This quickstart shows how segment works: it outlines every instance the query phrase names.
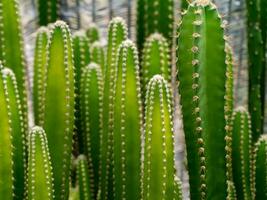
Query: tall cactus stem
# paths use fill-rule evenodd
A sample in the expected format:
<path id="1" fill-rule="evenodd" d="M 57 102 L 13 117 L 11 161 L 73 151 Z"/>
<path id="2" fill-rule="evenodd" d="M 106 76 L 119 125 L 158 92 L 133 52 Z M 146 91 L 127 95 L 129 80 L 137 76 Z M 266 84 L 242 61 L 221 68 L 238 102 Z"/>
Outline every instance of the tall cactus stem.
<path id="1" fill-rule="evenodd" d="M 232 181 L 227 181 L 227 196 L 226 200 L 237 200 L 236 191 L 234 184 Z"/>
<path id="2" fill-rule="evenodd" d="M 105 55 L 104 48 L 101 44 L 101 43 L 97 41 L 93 43 L 92 44 L 90 48 L 91 63 L 92 62 L 93 62 L 99 65 L 100 65 L 100 66 L 102 70 L 102 74 L 104 75 L 105 71 Z"/>
<path id="3" fill-rule="evenodd" d="M 89 28 L 86 30 L 86 34 L 88 39 L 90 43 L 91 44 L 95 42 L 100 40 L 100 33 L 98 28 L 96 24 L 91 24 Z"/>
<path id="4" fill-rule="evenodd" d="M 39 20 L 38 22 L 40 26 L 45 26 L 56 21 L 58 19 L 59 15 L 59 10 L 60 4 L 59 0 L 38 0 L 37 3 L 39 15 Z"/>

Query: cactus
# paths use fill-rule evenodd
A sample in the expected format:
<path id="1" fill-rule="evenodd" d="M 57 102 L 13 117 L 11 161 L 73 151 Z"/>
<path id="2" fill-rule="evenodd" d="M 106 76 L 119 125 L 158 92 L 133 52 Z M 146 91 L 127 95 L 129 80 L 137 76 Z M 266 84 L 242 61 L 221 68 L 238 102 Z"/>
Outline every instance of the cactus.
<path id="1" fill-rule="evenodd" d="M 105 55 L 103 46 L 98 41 L 93 43 L 92 44 L 90 50 L 91 62 L 93 62 L 99 65 L 100 65 L 100 66 L 102 70 L 102 74 L 104 74 L 105 70 Z"/>
<path id="2" fill-rule="evenodd" d="M 155 75 L 149 82 L 146 95 L 145 121 L 144 144 L 144 156 L 142 174 L 142 198 L 147 200 L 151 199 L 155 200 L 168 199 L 175 199 L 175 182 L 174 153 L 174 139 L 172 117 L 172 103 L 170 91 L 168 87 L 168 83 L 159 75 Z"/>
<path id="3" fill-rule="evenodd" d="M 227 181 L 227 196 L 226 200 L 237 200 L 235 186 L 234 186 L 233 182 L 229 181 Z"/>
<path id="4" fill-rule="evenodd" d="M 42 199 L 50 200 L 54 199 L 53 183 L 52 179 L 52 171 L 51 160 L 48 147 L 46 135 L 44 131 L 41 127 L 33 127 L 29 135 L 29 149 L 28 156 L 29 160 L 27 174 L 27 199 L 32 200 L 44 200 Z"/>
<path id="5" fill-rule="evenodd" d="M 86 34 L 90 43 L 91 44 L 95 42 L 100 40 L 100 35 L 98 27 L 94 24 L 91 24 L 89 28 L 86 30 Z"/>
<path id="6" fill-rule="evenodd" d="M 255 175 L 255 200 L 267 199 L 267 140 L 266 135 L 262 136 L 261 136 L 255 146 L 254 155 Z"/>
<path id="7" fill-rule="evenodd" d="M 136 200 L 140 199 L 141 157 L 141 144 L 142 122 L 142 110 L 139 70 L 138 55 L 137 50 L 133 43 L 129 40 L 125 40 L 121 45 L 118 51 L 117 60 L 117 69 L 115 77 L 116 81 L 115 85 L 114 102 L 113 144 L 114 162 L 114 199 L 129 199 Z"/>
<path id="8" fill-rule="evenodd" d="M 91 192 L 95 198 L 98 190 L 99 178 L 99 168 L 100 146 L 100 138 L 102 131 L 102 117 L 103 95 L 103 80 L 100 66 L 94 63 L 92 63 L 83 69 L 81 80 L 80 101 L 80 105 L 82 124 L 81 122 L 82 127 L 81 129 L 83 134 L 84 148 L 88 161 L 90 173 L 90 184 Z"/>
<path id="9" fill-rule="evenodd" d="M 47 54 L 47 46 L 49 34 L 48 29 L 41 27 L 38 31 L 37 33 L 35 49 L 34 60 L 34 74 L 33 83 L 34 81 L 33 88 L 33 95 L 34 115 L 35 123 L 37 126 L 40 122 L 40 116 L 42 112 L 42 107 L 44 103 L 44 99 L 45 81 L 46 64 Z"/>
<path id="10" fill-rule="evenodd" d="M 180 180 L 176 175 L 175 177 L 175 183 L 174 194 L 175 192 L 174 200 L 183 200 L 182 191 L 182 184 Z"/>
<path id="11" fill-rule="evenodd" d="M 161 34 L 155 33 L 148 37 L 145 44 L 144 45 L 142 63 L 142 90 L 145 95 L 145 89 L 149 81 L 153 76 L 157 74 L 161 74 L 164 78 L 166 80 L 169 82 L 171 81 L 171 73 L 170 54 L 169 47 L 167 41 Z"/>
<path id="12" fill-rule="evenodd" d="M 187 150 L 187 156 L 189 172 L 190 192 L 192 199 L 202 199 L 225 200 L 227 187 L 226 184 L 226 161 L 222 159 L 226 156 L 225 147 L 226 144 L 225 139 L 226 133 L 225 128 L 226 124 L 225 115 L 225 102 L 224 98 L 226 94 L 226 57 L 225 48 L 224 31 L 221 18 L 215 6 L 207 0 L 198 0 L 189 6 L 188 10 L 184 13 L 178 33 L 178 46 L 177 55 L 178 59 L 177 63 L 178 71 L 179 89 L 181 96 L 181 100 L 183 119 Z"/>
<path id="13" fill-rule="evenodd" d="M 52 26 L 48 47 L 47 69 L 46 86 L 44 110 L 42 120 L 43 127 L 47 134 L 48 144 L 51 156 L 55 190 L 55 199 L 65 199 L 69 194 L 69 179 L 70 173 L 72 142 L 74 122 L 74 68 L 73 63 L 72 40 L 70 32 L 67 25 L 63 22 L 59 21 Z"/>
<path id="14" fill-rule="evenodd" d="M 236 189 L 237 199 L 243 199 L 248 200 L 252 199 L 251 183 L 252 185 L 251 179 L 252 175 L 251 170 L 252 153 L 251 128 L 250 116 L 244 108 L 239 108 L 234 112 L 232 122 L 232 151 L 233 161 L 232 166 L 233 164 L 233 181 Z"/>
<path id="15" fill-rule="evenodd" d="M 38 0 L 38 7 L 39 21 L 38 21 L 40 26 L 45 26 L 56 21 L 58 19 L 59 13 L 59 0 Z"/>
<path id="16" fill-rule="evenodd" d="M 187 9 L 189 5 L 189 1 L 187 0 L 181 0 L 181 10 L 183 11 L 187 10 Z"/>
<path id="17" fill-rule="evenodd" d="M 18 0 L 0 0 L 0 55 L 0 59 L 3 63 L 4 66 L 10 68 L 14 73 L 16 77 L 22 110 L 25 130 L 28 130 L 28 118 L 27 86 L 26 65 L 24 51 L 24 46 L 22 33 L 21 29 Z"/>
<path id="18" fill-rule="evenodd" d="M 114 97 L 113 98 L 114 88 L 116 67 L 116 63 L 117 51 L 120 44 L 126 39 L 127 35 L 127 29 L 125 23 L 122 18 L 115 18 L 109 23 L 108 34 L 108 42 L 106 63 L 105 70 L 105 74 L 103 104 L 103 131 L 101 136 L 100 147 L 100 187 L 99 185 L 100 199 L 102 200 L 107 199 L 112 200 L 113 195 L 111 190 L 107 190 L 113 188 L 112 183 L 113 183 L 112 176 L 112 154 L 111 150 L 112 139 L 111 128 L 113 121 L 113 112 L 112 114 Z"/>
<path id="19" fill-rule="evenodd" d="M 141 51 L 143 48 L 144 43 L 146 38 L 153 33 L 157 32 L 163 35 L 167 40 L 169 45 L 173 44 L 172 43 L 173 38 L 174 18 L 174 0 L 156 0 L 152 1 L 146 0 L 138 0 L 137 3 L 137 39 L 138 49 Z"/>
<path id="20" fill-rule="evenodd" d="M 0 117 L 0 131 L 1 135 L 0 140 L 0 164 L 0 199 L 23 199 L 25 186 L 24 183 L 24 179 L 26 168 L 26 148 L 25 150 L 26 138 L 24 124 L 21 107 L 17 84 L 14 73 L 8 68 L 3 68 L 0 61 Z"/>
<path id="21" fill-rule="evenodd" d="M 90 190 L 90 176 L 88 172 L 88 165 L 86 159 L 84 155 L 80 155 L 78 158 L 77 169 L 78 182 L 79 194 L 79 199 L 82 200 L 89 200 L 93 199 L 92 196 L 92 194 Z"/>

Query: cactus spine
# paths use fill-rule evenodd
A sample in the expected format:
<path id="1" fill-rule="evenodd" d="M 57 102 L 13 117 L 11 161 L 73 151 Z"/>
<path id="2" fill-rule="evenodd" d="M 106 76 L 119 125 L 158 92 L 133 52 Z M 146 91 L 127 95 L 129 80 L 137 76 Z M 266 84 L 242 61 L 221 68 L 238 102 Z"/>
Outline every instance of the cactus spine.
<path id="1" fill-rule="evenodd" d="M 232 155 L 234 159 L 232 164 L 233 166 L 233 179 L 236 190 L 238 200 L 239 199 L 243 199 L 248 200 L 252 199 L 251 186 L 252 183 L 251 178 L 252 176 L 251 171 L 251 167 L 250 165 L 252 160 L 252 156 L 251 126 L 250 117 L 248 113 L 243 108 L 239 108 L 238 110 L 234 112 L 232 122 L 232 128 L 233 126 L 232 135 Z"/>
<path id="2" fill-rule="evenodd" d="M 112 151 L 111 147 L 112 143 L 112 138 L 111 129 L 113 121 L 113 107 L 114 95 L 113 97 L 114 91 L 115 77 L 116 67 L 116 63 L 117 51 L 120 44 L 126 39 L 127 35 L 127 29 L 125 23 L 122 18 L 115 18 L 109 23 L 108 34 L 108 41 L 107 54 L 105 74 L 103 104 L 103 131 L 101 136 L 100 147 L 100 184 L 99 188 L 100 194 L 100 199 L 102 200 L 106 199 L 111 200 L 114 195 L 108 196 L 109 191 L 111 193 L 113 192 L 107 190 L 113 187 L 109 186 L 112 182 L 112 168 L 111 163 L 112 165 Z"/>
<path id="3" fill-rule="evenodd" d="M 53 188 L 51 160 L 48 147 L 46 135 L 43 129 L 39 127 L 33 127 L 29 135 L 29 147 L 28 158 L 29 158 L 27 174 L 27 199 L 32 200 L 41 200 L 45 199 L 50 200 L 54 199 L 54 192 Z"/>
<path id="4" fill-rule="evenodd" d="M 34 62 L 34 78 L 33 83 L 34 81 L 33 88 L 33 96 L 34 112 L 35 124 L 39 125 L 40 121 L 40 117 L 42 112 L 42 108 L 44 104 L 44 100 L 45 80 L 46 65 L 47 53 L 47 46 L 49 34 L 48 29 L 41 27 L 38 31 L 37 33 L 35 49 Z"/>
<path id="5" fill-rule="evenodd" d="M 232 181 L 227 181 L 227 196 L 226 200 L 237 200 L 236 191 L 234 184 Z"/>
<path id="6" fill-rule="evenodd" d="M 178 71 L 179 89 L 181 96 L 181 102 L 187 150 L 187 156 L 190 180 L 190 191 L 192 199 L 202 199 L 225 200 L 227 187 L 226 184 L 226 161 L 222 159 L 226 157 L 225 146 L 226 145 L 225 138 L 226 134 L 225 129 L 226 124 L 225 117 L 225 107 L 226 81 L 226 57 L 225 48 L 224 31 L 221 18 L 215 6 L 207 0 L 198 0 L 189 6 L 188 10 L 184 13 L 178 33 L 178 48 L 177 53 L 178 59 L 177 63 Z"/>
<path id="7" fill-rule="evenodd" d="M 59 11 L 59 0 L 38 0 L 38 4 L 39 20 L 39 25 L 41 26 L 45 26 L 56 21 L 58 19 Z"/>
<path id="8" fill-rule="evenodd" d="M 121 45 L 118 51 L 117 60 L 116 80 L 115 89 L 114 109 L 113 142 L 114 164 L 114 199 L 131 199 L 136 200 L 140 199 L 141 159 L 141 144 L 142 122 L 141 92 L 140 85 L 138 55 L 137 50 L 133 43 L 129 40 L 125 40 Z"/>
<path id="9" fill-rule="evenodd" d="M 71 157 L 72 141 L 74 122 L 74 68 L 73 63 L 72 40 L 70 32 L 67 25 L 63 22 L 59 21 L 52 26 L 48 47 L 47 69 L 46 86 L 44 110 L 43 120 L 44 128 L 47 134 L 48 144 L 51 156 L 53 171 L 55 191 L 55 199 L 65 199 L 69 194 L 70 161 Z"/>
<path id="10" fill-rule="evenodd" d="M 82 125 L 82 129 L 84 144 L 84 148 L 88 161 L 90 173 L 90 184 L 91 192 L 95 198 L 98 190 L 99 178 L 99 168 L 100 146 L 100 137 L 102 133 L 102 117 L 103 95 L 103 80 L 100 66 L 94 63 L 92 63 L 83 69 L 81 81 L 80 100 Z"/>
<path id="11" fill-rule="evenodd" d="M 86 34 L 90 43 L 91 44 L 95 42 L 100 40 L 100 35 L 98 27 L 94 24 L 91 24 L 89 28 L 86 30 Z"/>
<path id="12" fill-rule="evenodd" d="M 1 164 L 0 169 L 0 199 L 23 199 L 24 193 L 24 179 L 26 168 L 26 151 L 25 147 L 26 139 L 24 124 L 21 107 L 17 84 L 14 73 L 8 68 L 3 68 L 0 62 L 0 108 L 0 130 L 1 134 L 0 141 L 0 160 Z"/>
<path id="13" fill-rule="evenodd" d="M 101 67 L 102 71 L 102 74 L 106 73 L 105 72 L 105 55 L 103 46 L 98 41 L 93 43 L 92 44 L 90 50 L 91 62 L 93 62 L 97 64 Z"/>
<path id="14" fill-rule="evenodd" d="M 147 200 L 151 199 L 155 200 L 168 199 L 175 199 L 175 185 L 174 150 L 174 141 L 171 104 L 172 104 L 171 95 L 168 87 L 168 83 L 159 75 L 155 75 L 151 80 L 148 85 L 146 96 L 145 120 L 144 147 L 144 156 L 142 174 L 142 198 Z"/>

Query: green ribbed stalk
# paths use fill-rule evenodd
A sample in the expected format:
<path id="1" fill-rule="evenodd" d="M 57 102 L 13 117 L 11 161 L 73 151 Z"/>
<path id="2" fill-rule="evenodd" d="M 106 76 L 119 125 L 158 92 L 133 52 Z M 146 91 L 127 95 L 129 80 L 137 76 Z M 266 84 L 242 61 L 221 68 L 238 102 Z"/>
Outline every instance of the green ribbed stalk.
<path id="1" fill-rule="evenodd" d="M 77 172 L 78 185 L 79 191 L 79 199 L 82 200 L 89 200 L 93 199 L 92 196 L 92 194 L 90 190 L 90 178 L 91 178 L 88 171 L 88 165 L 87 160 L 84 155 L 81 155 L 78 157 Z"/>
<path id="2" fill-rule="evenodd" d="M 52 171 L 51 160 L 48 147 L 46 135 L 44 131 L 41 127 L 33 127 L 29 135 L 29 150 L 28 154 L 29 162 L 28 160 L 27 181 L 27 200 L 50 200 L 54 199 L 54 193 L 52 177 Z"/>
<path id="3" fill-rule="evenodd" d="M 101 44 L 100 42 L 96 42 L 92 43 L 90 50 L 91 62 L 93 62 L 99 65 L 100 65 L 100 66 L 102 70 L 103 75 L 105 71 L 105 57 L 104 48 Z"/>
<path id="4" fill-rule="evenodd" d="M 160 34 L 156 33 L 148 37 L 144 45 L 142 63 L 142 92 L 144 93 L 144 97 L 146 92 L 146 87 L 149 81 L 154 75 L 161 74 L 164 78 L 166 80 L 169 82 L 171 81 L 171 70 L 170 57 L 170 53 L 168 44 L 167 40 Z"/>
<path id="5" fill-rule="evenodd" d="M 37 126 L 40 122 L 40 117 L 43 110 L 44 101 L 45 81 L 46 66 L 47 54 L 47 46 L 49 34 L 48 29 L 42 27 L 38 30 L 37 34 L 35 46 L 34 63 L 34 67 L 33 88 L 33 97 L 34 113 L 35 123 Z"/>
<path id="6" fill-rule="evenodd" d="M 255 177 L 255 190 L 256 188 L 255 195 L 255 200 L 258 200 L 267 199 L 267 140 L 266 135 L 262 135 L 264 136 L 261 136 L 257 143 L 256 142 L 254 153 Z"/>
<path id="7" fill-rule="evenodd" d="M 89 28 L 86 30 L 86 34 L 90 43 L 91 44 L 95 42 L 100 40 L 100 35 L 98 27 L 94 24 L 91 24 Z"/>
<path id="8" fill-rule="evenodd" d="M 227 181 L 227 196 L 226 200 L 237 200 L 236 191 L 235 187 L 232 181 Z"/>
<path id="9" fill-rule="evenodd" d="M 69 200 L 80 200 L 79 195 L 79 189 L 77 186 L 76 188 L 72 188 L 70 189 L 70 193 Z"/>
<path id="10" fill-rule="evenodd" d="M 142 51 L 145 40 L 145 39 L 153 33 L 157 32 L 163 35 L 167 40 L 169 45 L 173 44 L 172 43 L 173 38 L 174 18 L 174 0 L 153 0 L 155 1 L 147 0 L 138 0 L 137 3 L 137 39 L 138 49 Z"/>
<path id="11" fill-rule="evenodd" d="M 174 138 L 172 116 L 172 104 L 171 95 L 168 87 L 168 83 L 159 75 L 155 75 L 149 82 L 146 95 L 145 121 L 144 146 L 144 154 L 142 178 L 142 200 L 150 200 L 175 199 L 175 189 L 176 181 L 175 183 L 174 153 Z"/>
<path id="12" fill-rule="evenodd" d="M 240 108 L 234 112 L 232 122 L 232 152 L 233 161 L 232 165 L 233 169 L 233 181 L 236 189 L 237 199 L 251 200 L 253 196 L 251 189 L 251 179 L 252 175 L 251 172 L 252 150 L 252 144 L 251 137 L 252 139 L 251 130 L 251 126 L 250 117 L 247 111 L 246 112 L 244 108 Z"/>
<path id="13" fill-rule="evenodd" d="M 114 199 L 127 199 L 138 200 L 140 199 L 141 159 L 141 144 L 142 122 L 142 109 L 140 84 L 138 54 L 137 50 L 133 43 L 128 39 L 121 44 L 117 58 L 117 71 L 115 77 L 116 77 L 114 106 L 114 123 L 113 132 L 114 138 L 113 142 L 114 164 Z"/>
<path id="14" fill-rule="evenodd" d="M 74 67 L 73 63 L 72 40 L 70 32 L 67 25 L 64 22 L 58 21 L 52 27 L 48 48 L 47 71 L 44 113 L 43 120 L 44 128 L 47 134 L 48 144 L 51 156 L 53 171 L 55 191 L 55 199 L 66 199 L 69 194 L 69 178 L 70 174 L 72 142 L 74 122 Z"/>
<path id="15" fill-rule="evenodd" d="M 89 168 L 90 172 L 90 184 L 91 192 L 95 198 L 98 190 L 99 180 L 99 169 L 100 147 L 100 137 L 102 133 L 102 117 L 103 95 L 103 80 L 100 66 L 94 63 L 92 63 L 83 69 L 81 80 L 80 100 L 81 120 L 83 137 L 84 147 L 85 153 L 88 159 Z"/>
<path id="16" fill-rule="evenodd" d="M 59 15 L 59 0 L 38 0 L 38 7 L 39 21 L 38 21 L 40 26 L 45 26 L 56 21 L 58 19 Z"/>
<path id="17" fill-rule="evenodd" d="M 221 158 L 226 158 L 225 146 L 226 144 L 225 139 L 226 133 L 225 128 L 226 124 L 225 115 L 226 75 L 227 70 L 224 35 L 224 30 L 222 27 L 222 21 L 215 6 L 208 1 L 199 0 L 189 6 L 188 10 L 183 15 L 181 24 L 178 31 L 179 39 L 178 37 L 177 65 L 178 69 L 179 91 L 181 95 L 181 100 L 184 128 L 187 150 L 187 156 L 189 175 L 191 200 L 200 199 L 225 200 L 227 187 L 226 182 L 226 160 Z"/>
<path id="18" fill-rule="evenodd" d="M 26 149 L 25 151 L 26 138 L 23 119 L 22 118 L 22 114 L 20 100 L 18 92 L 18 88 L 14 73 L 8 68 L 3 69 L 1 62 L 0 63 L 0 117 L 1 115 L 0 122 L 0 164 L 0 199 L 10 200 L 13 199 L 17 199 L 18 200 L 23 199 L 25 186 L 24 184 L 25 180 L 24 180 L 26 168 Z"/>
<path id="19" fill-rule="evenodd" d="M 113 189 L 112 182 L 113 184 L 112 175 L 112 147 L 111 149 L 112 141 L 112 136 L 111 129 L 113 121 L 113 112 L 114 90 L 116 66 L 116 60 L 118 48 L 121 43 L 126 39 L 127 35 L 127 29 L 125 23 L 122 18 L 115 18 L 109 23 L 108 34 L 107 59 L 106 60 L 105 73 L 104 78 L 105 76 L 103 103 L 103 132 L 101 136 L 100 153 L 100 184 L 99 188 L 100 196 L 100 200 L 112 200 L 113 196 L 112 187 Z"/>

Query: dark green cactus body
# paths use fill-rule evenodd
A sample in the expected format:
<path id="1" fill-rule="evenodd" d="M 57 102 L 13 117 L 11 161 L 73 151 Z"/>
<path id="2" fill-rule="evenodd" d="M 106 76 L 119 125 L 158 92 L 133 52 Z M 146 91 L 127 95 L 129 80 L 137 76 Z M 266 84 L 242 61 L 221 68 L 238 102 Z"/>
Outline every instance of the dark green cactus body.
<path id="1" fill-rule="evenodd" d="M 113 183 L 112 176 L 112 151 L 111 147 L 112 143 L 112 136 L 111 129 L 113 121 L 113 107 L 114 95 L 113 97 L 114 91 L 115 77 L 116 67 L 116 63 L 117 51 L 120 44 L 126 39 L 127 35 L 127 29 L 124 21 L 120 18 L 114 18 L 110 23 L 108 33 L 108 41 L 107 54 L 105 74 L 103 104 L 103 131 L 101 136 L 100 153 L 100 184 L 99 188 L 100 196 L 100 200 L 109 199 L 107 200 L 112 200 L 113 196 L 113 191 L 108 192 L 108 189 L 113 188 L 111 184 Z"/>
<path id="2" fill-rule="evenodd" d="M 226 184 L 226 162 L 224 158 L 226 157 L 225 146 L 226 144 L 225 139 L 226 133 L 225 129 L 226 123 L 225 117 L 226 73 L 227 71 L 224 35 L 224 30 L 222 27 L 222 21 L 215 6 L 207 1 L 200 0 L 190 5 L 188 9 L 183 16 L 181 25 L 179 29 L 178 48 L 177 54 L 178 58 L 177 64 L 178 70 L 179 90 L 181 95 L 181 100 L 183 119 L 187 150 L 187 156 L 189 172 L 190 191 L 192 199 L 200 199 L 225 200 L 227 187 Z"/>
<path id="3" fill-rule="evenodd" d="M 3 69 L 0 62 L 0 108 L 0 131 L 1 135 L 0 140 L 0 181 L 0 199 L 23 199 L 24 194 L 25 182 L 24 180 L 26 168 L 26 152 L 25 148 L 26 138 L 22 113 L 21 108 L 20 100 L 18 92 L 18 87 L 15 78 L 15 76 L 11 70 L 7 68 Z"/>
<path id="4" fill-rule="evenodd" d="M 233 180 L 236 190 L 237 195 L 237 199 L 243 199 L 248 200 L 252 199 L 251 186 L 251 169 L 252 153 L 251 130 L 250 117 L 248 113 L 242 108 L 234 112 L 232 121 L 233 125 L 232 126 L 233 130 L 232 131 L 232 153 L 233 161 L 232 165 L 233 169 Z"/>
<path id="5" fill-rule="evenodd" d="M 91 44 L 95 42 L 100 40 L 100 35 L 98 27 L 94 24 L 91 24 L 89 28 L 86 30 L 86 34 L 90 43 Z"/>
<path id="6" fill-rule="evenodd" d="M 93 199 L 92 196 L 92 194 L 90 190 L 90 176 L 88 170 L 88 165 L 86 157 L 82 155 L 81 154 L 78 158 L 77 169 L 78 189 L 79 187 L 79 199 L 82 200 L 89 200 Z"/>
<path id="7" fill-rule="evenodd" d="M 145 44 L 144 45 L 143 53 L 142 66 L 142 89 L 144 94 L 146 93 L 145 89 L 149 81 L 154 75 L 161 74 L 164 78 L 166 80 L 169 82 L 171 81 L 171 70 L 170 57 L 170 53 L 168 43 L 166 39 L 161 35 L 157 33 L 155 33 L 148 37 Z"/>
<path id="8" fill-rule="evenodd" d="M 141 144 L 142 122 L 141 92 L 140 88 L 139 67 L 137 50 L 134 45 L 130 40 L 126 40 L 121 44 L 117 58 L 117 66 L 115 90 L 114 109 L 113 145 L 114 161 L 114 199 L 126 199 L 139 200 L 140 198 L 141 180 Z"/>
<path id="9" fill-rule="evenodd" d="M 97 41 L 97 42 L 92 43 L 90 50 L 91 62 L 93 62 L 97 64 L 101 67 L 102 71 L 102 74 L 106 73 L 105 72 L 105 56 L 104 49 L 100 42 Z"/>
<path id="10" fill-rule="evenodd" d="M 100 137 L 102 133 L 102 122 L 103 90 L 103 80 L 100 66 L 94 63 L 92 63 L 83 69 L 82 77 L 81 78 L 80 103 L 82 132 L 83 134 L 84 150 L 88 160 L 90 175 L 90 184 L 91 192 L 95 198 L 98 190 L 99 178 L 99 168 L 100 146 Z"/>
<path id="11" fill-rule="evenodd" d="M 267 139 L 265 135 L 263 136 L 262 136 L 256 144 L 255 147 L 254 157 L 255 173 L 255 200 L 267 199 Z"/>
<path id="12" fill-rule="evenodd" d="M 159 75 L 155 75 L 151 80 L 148 85 L 146 96 L 145 120 L 144 147 L 144 155 L 142 177 L 142 199 L 149 200 L 175 199 L 176 194 L 175 193 L 176 189 L 174 161 L 174 146 L 172 116 L 172 105 L 171 95 L 168 87 L 168 83 Z"/>
<path id="13" fill-rule="evenodd" d="M 56 21 L 58 19 L 59 1 L 60 0 L 38 0 L 38 4 L 39 20 L 39 25 L 41 26 L 45 26 Z"/>
<path id="14" fill-rule="evenodd" d="M 53 181 L 52 172 L 51 160 L 49 152 L 47 140 L 46 135 L 43 129 L 39 127 L 34 127 L 31 131 L 29 135 L 29 150 L 28 154 L 29 162 L 28 160 L 27 181 L 27 199 L 32 200 L 50 200 L 54 199 Z"/>
<path id="15" fill-rule="evenodd" d="M 147 0 L 138 0 L 137 5 L 137 42 L 139 50 L 142 50 L 146 38 L 153 33 L 157 32 L 163 35 L 167 40 L 170 46 L 172 43 L 173 36 L 174 14 L 174 1 L 172 0 L 153 0 L 155 1 Z"/>
<path id="16" fill-rule="evenodd" d="M 53 171 L 55 191 L 55 199 L 66 199 L 69 194 L 69 178 L 70 174 L 72 142 L 74 122 L 74 68 L 73 63 L 72 40 L 71 35 L 67 26 L 64 22 L 58 21 L 52 27 L 48 48 L 47 71 L 46 85 L 44 113 L 43 120 L 44 128 L 47 134 L 48 143 L 51 156 Z"/>
<path id="17" fill-rule="evenodd" d="M 47 29 L 43 27 L 41 27 L 38 31 L 37 33 L 35 49 L 34 62 L 34 74 L 33 83 L 33 97 L 34 113 L 35 123 L 36 125 L 40 124 L 40 117 L 43 110 L 42 110 L 44 103 L 45 80 L 46 67 L 47 51 L 47 45 L 48 41 L 49 33 Z"/>

